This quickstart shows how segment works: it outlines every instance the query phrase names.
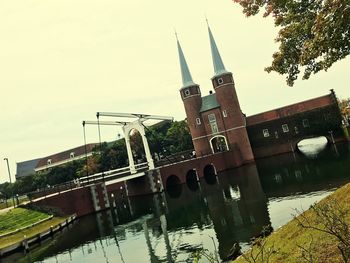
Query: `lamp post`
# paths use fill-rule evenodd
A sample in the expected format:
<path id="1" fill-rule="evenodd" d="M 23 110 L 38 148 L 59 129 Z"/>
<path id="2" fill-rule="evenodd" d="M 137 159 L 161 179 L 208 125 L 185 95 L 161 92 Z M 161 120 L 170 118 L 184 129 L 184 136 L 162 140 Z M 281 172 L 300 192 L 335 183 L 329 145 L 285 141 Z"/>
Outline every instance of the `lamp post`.
<path id="1" fill-rule="evenodd" d="M 8 158 L 4 158 L 5 162 L 6 160 L 8 172 L 9 176 L 10 184 L 12 184 L 10 170 Z M 15 206 L 15 202 L 13 194 L 13 186 L 11 186 L 12 189 L 11 194 L 13 202 L 13 206 Z"/>

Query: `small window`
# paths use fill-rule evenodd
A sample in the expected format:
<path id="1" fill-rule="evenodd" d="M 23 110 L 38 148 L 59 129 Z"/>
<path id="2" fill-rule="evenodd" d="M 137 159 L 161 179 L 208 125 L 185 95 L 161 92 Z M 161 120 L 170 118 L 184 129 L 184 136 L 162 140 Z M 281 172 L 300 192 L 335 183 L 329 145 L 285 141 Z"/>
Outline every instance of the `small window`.
<path id="1" fill-rule="evenodd" d="M 309 127 L 310 127 L 308 119 L 303 119 L 302 124 L 303 122 L 303 127 L 306 127 L 304 128 Z"/>
<path id="2" fill-rule="evenodd" d="M 209 114 L 208 117 L 209 123 L 217 122 L 216 121 L 216 119 L 215 114 Z"/>
<path id="3" fill-rule="evenodd" d="M 70 158 L 74 158 L 75 157 L 75 153 L 73 152 L 70 153 Z"/>
<path id="4" fill-rule="evenodd" d="M 197 125 L 201 125 L 201 121 L 200 118 L 196 118 L 196 123 Z"/>
<path id="5" fill-rule="evenodd" d="M 294 128 L 295 134 L 298 134 L 299 132 L 298 127 L 296 125 Z"/>
<path id="6" fill-rule="evenodd" d="M 225 109 L 223 112 L 223 117 L 227 117 L 227 111 Z"/>
<path id="7" fill-rule="evenodd" d="M 47 165 L 50 165 L 52 162 L 52 160 L 50 159 L 47 160 Z"/>
<path id="8" fill-rule="evenodd" d="M 269 137 L 270 136 L 269 131 L 268 129 L 263 129 L 263 136 L 265 137 Z"/>
<path id="9" fill-rule="evenodd" d="M 185 93 L 185 96 L 189 96 L 190 94 L 190 90 L 188 89 L 186 89 L 184 93 Z"/>
<path id="10" fill-rule="evenodd" d="M 213 133 L 218 133 L 218 127 L 215 121 L 214 123 L 212 123 L 210 124 L 212 132 Z"/>
<path id="11" fill-rule="evenodd" d="M 282 127 L 283 132 L 285 133 L 289 132 L 289 129 L 287 124 L 283 124 Z"/>
<path id="12" fill-rule="evenodd" d="M 275 138 L 278 139 L 279 138 L 278 131 L 275 131 Z"/>
<path id="13" fill-rule="evenodd" d="M 223 79 L 222 78 L 218 78 L 218 83 L 219 85 L 224 83 Z"/>

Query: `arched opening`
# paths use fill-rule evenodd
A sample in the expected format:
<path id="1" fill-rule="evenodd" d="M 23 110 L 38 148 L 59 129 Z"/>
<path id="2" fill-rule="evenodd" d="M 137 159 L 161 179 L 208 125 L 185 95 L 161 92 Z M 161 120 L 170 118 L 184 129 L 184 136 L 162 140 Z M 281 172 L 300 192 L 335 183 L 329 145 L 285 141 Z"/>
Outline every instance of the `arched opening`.
<path id="1" fill-rule="evenodd" d="M 175 175 L 171 175 L 167 178 L 166 183 L 166 190 L 170 197 L 175 198 L 179 197 L 181 195 L 182 191 L 182 187 L 180 179 Z"/>
<path id="2" fill-rule="evenodd" d="M 137 129 L 133 128 L 134 129 L 131 129 L 129 133 L 130 143 L 132 153 L 135 164 L 138 164 L 146 162 L 146 158 L 145 151 L 141 135 L 139 131 Z"/>
<path id="3" fill-rule="evenodd" d="M 302 140 L 297 143 L 297 149 L 308 158 L 315 158 L 327 147 L 328 143 L 328 139 L 324 136 L 319 136 L 321 137 L 317 137 L 305 139 Z"/>
<path id="4" fill-rule="evenodd" d="M 197 177 L 197 173 L 196 170 L 192 169 L 193 170 L 189 170 L 186 175 L 186 183 L 187 185 L 190 190 L 194 191 L 198 190 L 199 186 Z"/>
<path id="5" fill-rule="evenodd" d="M 224 135 L 218 135 L 212 138 L 211 137 L 210 144 L 213 154 L 214 153 L 226 151 L 228 150 L 228 146 L 227 141 Z"/>
<path id="6" fill-rule="evenodd" d="M 209 164 L 204 167 L 204 178 L 207 184 L 215 184 L 216 182 L 216 170 L 213 164 Z"/>

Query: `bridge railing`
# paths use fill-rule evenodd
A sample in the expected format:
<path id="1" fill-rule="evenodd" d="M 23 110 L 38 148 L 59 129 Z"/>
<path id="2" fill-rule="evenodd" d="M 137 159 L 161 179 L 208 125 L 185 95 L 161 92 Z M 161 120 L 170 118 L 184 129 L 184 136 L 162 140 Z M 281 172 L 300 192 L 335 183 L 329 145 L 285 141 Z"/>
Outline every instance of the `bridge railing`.
<path id="1" fill-rule="evenodd" d="M 130 174 L 130 167 L 128 166 L 129 167 L 125 167 L 112 170 L 98 173 L 86 176 L 79 178 L 79 181 L 80 185 L 85 185 L 90 183 L 94 183 L 100 181 L 108 181 L 114 179 L 123 175 L 125 176 Z M 136 172 L 137 171 L 143 170 L 149 167 L 147 162 L 135 165 Z"/>

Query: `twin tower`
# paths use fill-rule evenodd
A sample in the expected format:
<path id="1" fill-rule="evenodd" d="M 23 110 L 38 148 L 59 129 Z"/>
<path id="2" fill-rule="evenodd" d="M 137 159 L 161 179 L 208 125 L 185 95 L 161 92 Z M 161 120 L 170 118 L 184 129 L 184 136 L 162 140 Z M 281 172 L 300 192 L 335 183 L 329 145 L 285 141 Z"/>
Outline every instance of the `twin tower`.
<path id="1" fill-rule="evenodd" d="M 182 87 L 180 90 L 181 97 L 183 101 L 187 117 L 187 121 L 192 138 L 197 157 L 226 151 L 235 152 L 235 156 L 240 157 L 242 163 L 254 160 L 254 157 L 250 143 L 246 127 L 246 120 L 241 110 L 236 91 L 232 73 L 227 71 L 225 68 L 209 25 L 208 30 L 214 69 L 214 75 L 211 79 L 214 90 L 209 95 L 202 97 L 199 85 L 194 83 L 183 52 L 178 39 L 177 42 L 182 78 Z"/>

